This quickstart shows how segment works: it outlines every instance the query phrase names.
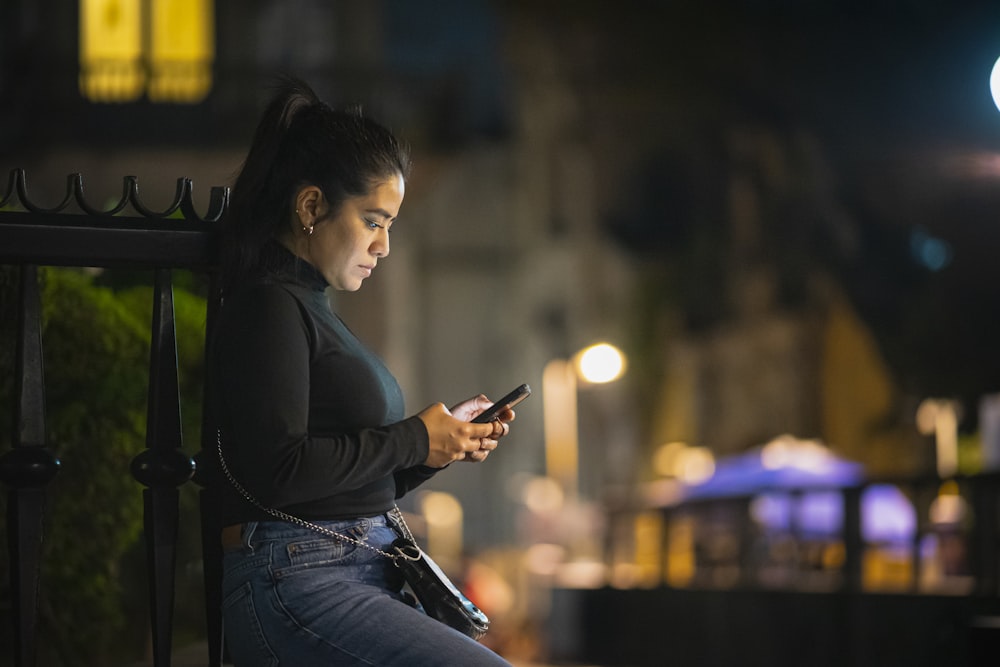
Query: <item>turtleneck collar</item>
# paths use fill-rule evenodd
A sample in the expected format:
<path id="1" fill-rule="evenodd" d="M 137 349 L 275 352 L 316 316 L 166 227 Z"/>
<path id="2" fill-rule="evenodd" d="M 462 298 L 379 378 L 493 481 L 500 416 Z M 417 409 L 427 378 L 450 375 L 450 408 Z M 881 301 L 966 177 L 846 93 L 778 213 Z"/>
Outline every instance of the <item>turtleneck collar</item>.
<path id="1" fill-rule="evenodd" d="M 309 288 L 321 291 L 329 286 L 328 282 L 316 267 L 294 254 L 285 246 L 277 241 L 271 241 L 262 250 L 262 266 L 267 267 L 267 276 L 293 282 Z"/>

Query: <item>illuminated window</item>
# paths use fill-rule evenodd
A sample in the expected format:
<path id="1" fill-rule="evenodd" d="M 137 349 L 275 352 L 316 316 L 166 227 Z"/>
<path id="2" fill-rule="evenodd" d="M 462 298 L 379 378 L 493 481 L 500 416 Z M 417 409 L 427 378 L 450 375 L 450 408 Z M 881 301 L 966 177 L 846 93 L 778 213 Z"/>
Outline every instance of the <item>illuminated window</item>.
<path id="1" fill-rule="evenodd" d="M 151 101 L 198 102 L 206 96 L 211 86 L 211 65 L 214 49 L 212 0 L 153 0 L 151 50 L 151 78 L 148 91 Z"/>
<path id="2" fill-rule="evenodd" d="M 127 102 L 137 99 L 143 92 L 145 75 L 142 68 L 142 9 L 140 0 L 80 0 L 80 29 L 81 91 L 86 98 L 99 102 Z"/>
<path id="3" fill-rule="evenodd" d="M 85 98 L 95 102 L 132 102 L 145 95 L 153 102 L 196 103 L 204 99 L 212 85 L 211 65 L 214 58 L 214 0 L 80 0 L 80 89 Z"/>

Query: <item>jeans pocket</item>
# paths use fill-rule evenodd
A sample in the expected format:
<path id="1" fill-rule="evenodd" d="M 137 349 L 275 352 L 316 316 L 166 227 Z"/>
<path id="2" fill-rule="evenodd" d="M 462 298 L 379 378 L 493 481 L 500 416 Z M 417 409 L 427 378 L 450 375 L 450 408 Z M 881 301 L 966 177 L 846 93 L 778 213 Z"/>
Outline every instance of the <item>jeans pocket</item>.
<path id="1" fill-rule="evenodd" d="M 335 538 L 320 538 L 320 539 L 296 541 L 285 545 L 285 563 L 281 566 L 272 566 L 273 576 L 277 579 L 281 579 L 299 572 L 328 566 L 349 564 L 353 561 L 352 557 L 357 549 L 364 549 L 355 544 L 339 540 Z"/>
<path id="2" fill-rule="evenodd" d="M 241 667 L 278 667 L 279 661 L 269 645 L 263 630 L 263 626 L 257 614 L 253 599 L 251 583 L 247 582 L 232 592 L 223 602 L 222 607 L 224 622 L 224 634 L 226 643 L 235 664 Z"/>
<path id="3" fill-rule="evenodd" d="M 335 531 L 349 539 L 344 539 L 332 536 L 318 535 L 289 540 L 279 547 L 275 545 L 275 559 L 272 563 L 272 573 L 277 580 L 304 570 L 340 565 L 352 565 L 369 550 L 362 545 L 366 544 L 371 527 L 370 522 L 362 521 L 354 525 Z M 280 548 L 283 552 L 280 558 L 276 550 Z"/>

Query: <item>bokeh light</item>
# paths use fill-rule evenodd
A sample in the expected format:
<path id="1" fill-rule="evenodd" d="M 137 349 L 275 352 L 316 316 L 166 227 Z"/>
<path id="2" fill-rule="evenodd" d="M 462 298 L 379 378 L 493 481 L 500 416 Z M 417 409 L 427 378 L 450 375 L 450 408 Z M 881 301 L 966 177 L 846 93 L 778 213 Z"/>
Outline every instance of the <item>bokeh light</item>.
<path id="1" fill-rule="evenodd" d="M 625 366 L 625 360 L 623 354 L 615 346 L 605 343 L 599 343 L 591 346 L 583 350 L 580 354 L 577 361 L 577 367 L 580 377 L 589 383 L 605 383 L 613 381 L 623 374 Z"/>

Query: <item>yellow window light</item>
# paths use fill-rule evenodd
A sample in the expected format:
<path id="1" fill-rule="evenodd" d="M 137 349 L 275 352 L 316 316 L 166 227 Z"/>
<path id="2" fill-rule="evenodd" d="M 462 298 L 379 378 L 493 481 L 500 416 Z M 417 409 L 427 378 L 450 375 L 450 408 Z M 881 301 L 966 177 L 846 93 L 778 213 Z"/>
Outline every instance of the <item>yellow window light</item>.
<path id="1" fill-rule="evenodd" d="M 145 94 L 152 102 L 195 103 L 202 101 L 211 89 L 214 55 L 214 0 L 80 0 L 80 90 L 84 97 L 95 102 L 122 103 L 135 101 Z"/>
<path id="2" fill-rule="evenodd" d="M 214 58 L 214 28 L 212 0 L 152 0 L 152 22 L 150 55 L 151 75 L 148 92 L 150 100 L 154 102 L 170 102 L 193 103 L 201 101 L 209 92 L 212 80 L 211 65 Z"/>
<path id="3" fill-rule="evenodd" d="M 127 102 L 137 100 L 141 95 L 145 85 L 145 71 L 142 65 L 142 4 L 140 0 L 80 0 L 80 86 L 82 94 L 90 100 L 98 102 Z"/>

